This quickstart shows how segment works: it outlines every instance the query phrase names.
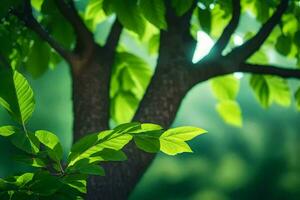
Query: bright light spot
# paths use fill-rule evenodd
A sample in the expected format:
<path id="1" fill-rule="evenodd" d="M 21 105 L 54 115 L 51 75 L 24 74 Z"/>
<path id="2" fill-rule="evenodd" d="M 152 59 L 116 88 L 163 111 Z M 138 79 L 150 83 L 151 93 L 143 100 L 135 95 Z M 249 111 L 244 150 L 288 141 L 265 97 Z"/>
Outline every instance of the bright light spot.
<path id="1" fill-rule="evenodd" d="M 236 72 L 232 75 L 237 79 L 239 79 L 243 78 L 244 74 L 241 72 Z"/>
<path id="2" fill-rule="evenodd" d="M 233 37 L 233 41 L 235 45 L 239 46 L 243 44 L 243 40 L 241 36 L 237 35 L 234 35 Z"/>
<path id="3" fill-rule="evenodd" d="M 214 42 L 206 33 L 202 31 L 198 31 L 197 34 L 197 41 L 198 41 L 194 54 L 192 61 L 194 63 L 198 62 L 200 60 L 208 54 L 212 47 L 214 43 Z"/>
<path id="4" fill-rule="evenodd" d="M 198 4 L 199 8 L 201 8 L 203 10 L 207 9 L 206 8 L 206 7 L 203 3 L 199 2 L 198 2 L 197 6 Z"/>
<path id="5" fill-rule="evenodd" d="M 210 9 L 214 9 L 215 5 L 214 4 L 210 4 L 209 7 Z"/>

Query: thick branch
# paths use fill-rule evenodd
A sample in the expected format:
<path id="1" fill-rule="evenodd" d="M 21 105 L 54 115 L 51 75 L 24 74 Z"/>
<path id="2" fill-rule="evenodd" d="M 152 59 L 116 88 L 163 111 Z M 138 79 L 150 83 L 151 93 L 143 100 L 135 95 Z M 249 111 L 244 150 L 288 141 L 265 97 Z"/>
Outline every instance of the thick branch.
<path id="1" fill-rule="evenodd" d="M 12 11 L 13 14 L 17 16 L 20 20 L 24 22 L 25 26 L 26 26 L 32 30 L 45 41 L 59 54 L 64 58 L 69 61 L 71 59 L 72 55 L 72 54 L 65 49 L 48 33 L 34 17 L 32 13 L 32 9 L 29 0 L 26 0 L 24 3 L 24 8 L 23 12 L 18 11 L 16 10 Z"/>
<path id="2" fill-rule="evenodd" d="M 163 34 L 164 35 L 176 35 L 177 38 L 174 40 L 182 43 L 181 46 L 184 46 L 184 50 L 183 55 L 185 55 L 186 59 L 190 61 L 191 62 L 197 43 L 197 41 L 191 36 L 190 29 L 190 23 L 193 12 L 197 5 L 197 1 L 195 0 L 187 12 L 180 16 L 177 15 L 172 5 L 172 1 L 165 1 L 166 5 L 166 18 L 168 26 L 168 27 L 167 31 L 165 31 L 161 30 L 161 38 Z"/>
<path id="3" fill-rule="evenodd" d="M 293 78 L 300 79 L 300 70 L 298 69 L 291 69 L 280 67 L 273 66 L 267 65 L 260 65 L 256 64 L 242 63 L 238 68 L 237 72 L 242 72 L 256 74 L 269 75 L 273 75 L 278 76 L 284 78 Z"/>
<path id="4" fill-rule="evenodd" d="M 197 64 L 197 68 L 191 69 L 189 73 L 191 82 L 192 80 L 192 86 L 197 84 L 208 80 L 215 77 L 230 74 L 237 72 L 241 72 L 246 73 L 264 75 L 271 75 L 278 76 L 284 78 L 291 78 L 300 79 L 300 69 L 296 69 L 279 67 L 276 66 L 244 63 L 237 65 L 232 61 L 228 61 L 225 57 L 218 62 L 212 62 L 210 61 Z"/>
<path id="5" fill-rule="evenodd" d="M 222 52 L 225 48 L 229 42 L 232 35 L 235 31 L 238 26 L 240 18 L 241 10 L 240 0 L 232 0 L 232 17 L 230 21 L 223 31 L 223 32 L 220 37 L 215 44 L 211 50 L 209 54 L 210 55 L 217 56 L 221 55 Z"/>
<path id="6" fill-rule="evenodd" d="M 264 24 L 263 25 L 256 35 L 242 45 L 232 50 L 232 52 L 227 55 L 238 62 L 236 63 L 240 63 L 247 60 L 247 58 L 248 58 L 257 51 L 258 51 L 261 46 L 268 37 L 274 28 L 280 21 L 282 16 L 286 9 L 287 9 L 289 0 L 281 0 L 281 2 L 278 6 L 276 10 L 266 23 Z"/>
<path id="7" fill-rule="evenodd" d="M 65 2 L 65 0 L 55 0 L 55 2 L 62 15 L 69 21 L 73 28 L 77 36 L 77 44 L 79 47 L 78 49 L 84 48 L 84 50 L 83 51 L 90 47 L 94 44 L 93 37 L 92 33 L 90 32 L 79 15 L 74 4 L 72 0 L 68 1 L 68 3 Z"/>

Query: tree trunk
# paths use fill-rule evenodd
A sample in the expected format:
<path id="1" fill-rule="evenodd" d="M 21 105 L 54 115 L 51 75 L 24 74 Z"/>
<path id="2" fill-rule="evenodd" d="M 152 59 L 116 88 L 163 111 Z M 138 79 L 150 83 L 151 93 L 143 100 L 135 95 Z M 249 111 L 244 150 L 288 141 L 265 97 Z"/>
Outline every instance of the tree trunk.
<path id="1" fill-rule="evenodd" d="M 188 65 L 182 55 L 184 47 L 179 43 L 173 42 L 178 40 L 176 35 L 171 36 L 162 33 L 161 42 L 160 55 L 155 73 L 133 120 L 134 121 L 156 123 L 168 128 L 174 120 L 178 109 L 183 98 L 192 85 L 188 80 L 188 71 L 183 67 Z M 109 85 L 110 69 L 114 59 L 103 52 L 98 52 L 79 73 L 73 73 L 74 131 L 76 140 L 88 133 L 104 130 L 108 129 L 109 99 L 109 87 L 103 87 L 103 85 Z M 119 163 L 107 163 L 103 164 L 106 174 L 104 177 L 94 176 L 90 177 L 88 183 L 88 192 L 86 198 L 88 200 L 126 200 L 156 155 L 143 152 L 137 149 L 132 141 L 124 150 L 128 158 L 127 161 Z"/>

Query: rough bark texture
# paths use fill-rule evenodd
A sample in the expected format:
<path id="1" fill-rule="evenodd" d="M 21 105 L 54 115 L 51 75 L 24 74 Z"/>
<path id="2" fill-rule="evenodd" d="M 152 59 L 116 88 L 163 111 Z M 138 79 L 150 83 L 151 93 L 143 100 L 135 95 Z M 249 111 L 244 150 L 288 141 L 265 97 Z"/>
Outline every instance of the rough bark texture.
<path id="1" fill-rule="evenodd" d="M 106 85 L 109 85 L 109 80 L 110 68 L 112 63 L 111 58 L 105 59 L 98 58 L 101 56 L 101 52 L 98 49 L 91 58 L 85 61 L 86 62 L 75 63 L 73 69 L 77 69 L 79 71 L 73 70 L 73 97 L 74 125 L 74 141 L 75 141 L 87 134 L 102 130 L 108 129 L 108 125 L 109 95 L 109 87 Z M 81 72 L 80 68 L 85 69 Z"/>

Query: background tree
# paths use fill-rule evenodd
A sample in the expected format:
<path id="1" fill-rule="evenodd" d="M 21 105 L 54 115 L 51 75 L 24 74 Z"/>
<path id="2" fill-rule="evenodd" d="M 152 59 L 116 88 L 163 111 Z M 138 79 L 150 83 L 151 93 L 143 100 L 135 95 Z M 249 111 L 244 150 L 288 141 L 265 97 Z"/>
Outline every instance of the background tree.
<path id="1" fill-rule="evenodd" d="M 262 106 L 267 107 L 273 102 L 283 105 L 290 104 L 290 91 L 285 78 L 300 78 L 300 70 L 286 67 L 272 66 L 264 58 L 264 47 L 271 46 L 279 53 L 292 59 L 297 59 L 299 67 L 299 41 L 300 33 L 299 28 L 300 9 L 298 1 L 271 1 L 249 0 L 207 1 L 159 0 L 152 1 L 142 0 L 112 1 L 106 0 L 74 1 L 52 0 L 43 0 L 21 1 L 16 0 L 1 2 L 1 62 L 10 64 L 16 68 L 22 67 L 35 77 L 39 76 L 50 67 L 55 67 L 63 58 L 70 67 L 73 84 L 74 124 L 74 137 L 75 141 L 86 133 L 108 129 L 110 120 L 115 124 L 131 120 L 145 122 L 154 122 L 166 127 L 170 127 L 183 98 L 190 89 L 197 84 L 219 76 L 240 72 L 252 74 L 250 84 Z M 131 145 L 127 149 L 128 161 L 120 165 L 110 164 L 106 166 L 107 175 L 101 178 L 91 177 L 88 187 L 88 199 L 125 199 L 133 188 L 152 160 L 154 156 L 141 152 Z M 212 80 L 213 89 L 219 101 L 218 110 L 227 122 L 237 125 L 241 124 L 239 104 L 235 101 L 239 81 L 229 76 Z M 261 24 L 260 29 L 254 33 L 250 32 L 242 36 L 244 42 L 239 46 L 233 45 L 231 41 L 239 24 L 241 16 L 245 16 L 249 12 L 253 13 Z M 151 69 L 145 61 L 130 52 L 126 44 L 126 38 L 137 40 L 149 48 L 150 52 L 157 56 L 157 62 L 153 76 Z M 199 61 L 192 60 L 196 42 L 196 32 L 201 29 L 216 40 L 209 53 Z M 300 89 L 294 93 L 299 107 Z"/>

